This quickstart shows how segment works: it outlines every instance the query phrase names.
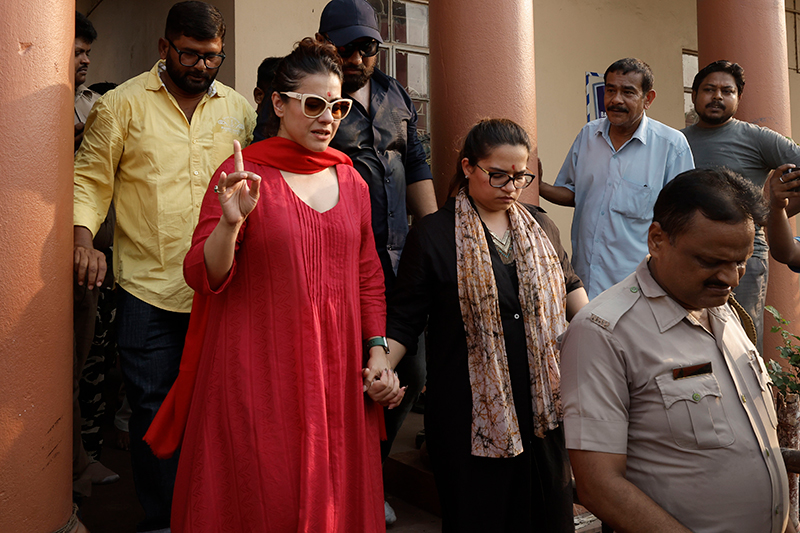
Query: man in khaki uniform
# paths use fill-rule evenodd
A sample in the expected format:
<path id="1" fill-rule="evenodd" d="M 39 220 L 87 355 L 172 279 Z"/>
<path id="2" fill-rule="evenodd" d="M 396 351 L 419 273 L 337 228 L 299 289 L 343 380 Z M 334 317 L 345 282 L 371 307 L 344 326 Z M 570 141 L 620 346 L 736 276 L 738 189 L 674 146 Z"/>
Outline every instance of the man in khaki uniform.
<path id="1" fill-rule="evenodd" d="M 776 434 L 777 421 L 765 366 L 727 300 L 733 288 L 737 286 L 753 249 L 754 221 L 762 223 L 767 207 L 759 191 L 739 175 L 724 169 L 686 171 L 663 188 L 655 204 L 653 221 L 648 232 L 649 255 L 630 276 L 595 299 L 578 313 L 565 334 L 562 349 L 562 388 L 565 410 L 565 434 L 581 502 L 615 531 L 707 533 L 740 532 L 781 533 L 794 530 L 789 519 L 788 482 Z"/>

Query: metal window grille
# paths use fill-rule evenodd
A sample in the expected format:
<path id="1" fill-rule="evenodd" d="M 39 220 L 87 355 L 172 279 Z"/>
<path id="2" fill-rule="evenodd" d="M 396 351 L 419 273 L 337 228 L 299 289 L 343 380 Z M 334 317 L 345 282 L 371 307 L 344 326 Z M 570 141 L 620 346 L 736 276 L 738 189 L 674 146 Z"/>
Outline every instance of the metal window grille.
<path id="1" fill-rule="evenodd" d="M 419 116 L 418 129 L 421 136 L 427 136 L 430 130 L 429 115 L 430 95 L 428 23 L 428 0 L 368 0 L 375 10 L 384 42 L 380 49 L 378 57 L 378 68 L 396 79 L 403 85 L 415 104 Z"/>

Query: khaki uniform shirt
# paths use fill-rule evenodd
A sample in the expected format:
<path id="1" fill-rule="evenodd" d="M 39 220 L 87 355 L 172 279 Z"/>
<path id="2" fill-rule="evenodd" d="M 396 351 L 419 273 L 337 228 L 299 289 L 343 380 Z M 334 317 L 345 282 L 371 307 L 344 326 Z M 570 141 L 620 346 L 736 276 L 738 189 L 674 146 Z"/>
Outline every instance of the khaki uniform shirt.
<path id="1" fill-rule="evenodd" d="M 656 283 L 651 275 L 645 259 L 633 274 L 595 299 L 574 318 L 564 337 L 562 348 L 562 389 L 565 411 L 566 448 L 627 455 L 626 478 L 694 533 L 783 533 L 788 517 L 788 482 L 776 434 L 777 421 L 765 366 L 729 305 L 708 309 L 711 330 L 710 334 Z"/>
<path id="2" fill-rule="evenodd" d="M 75 93 L 75 99 L 74 110 L 75 108 L 74 124 L 85 123 L 94 104 L 100 96 L 100 95 L 82 84 L 77 89 Z"/>
<path id="3" fill-rule="evenodd" d="M 255 111 L 245 98 L 216 80 L 197 106 L 190 123 L 159 77 L 164 61 L 159 61 L 151 70 L 128 81 L 100 98 L 94 106 L 87 121 L 84 139 L 76 157 L 74 180 L 74 225 L 87 227 L 94 236 L 103 221 L 113 198 L 117 213 L 114 247 L 114 273 L 118 284 L 136 297 L 158 308 L 176 312 L 190 312 L 193 292 L 184 281 L 182 267 L 199 215 L 201 204 L 211 177 L 220 164 L 232 154 L 235 138 L 244 146 L 251 140 L 256 120 Z"/>

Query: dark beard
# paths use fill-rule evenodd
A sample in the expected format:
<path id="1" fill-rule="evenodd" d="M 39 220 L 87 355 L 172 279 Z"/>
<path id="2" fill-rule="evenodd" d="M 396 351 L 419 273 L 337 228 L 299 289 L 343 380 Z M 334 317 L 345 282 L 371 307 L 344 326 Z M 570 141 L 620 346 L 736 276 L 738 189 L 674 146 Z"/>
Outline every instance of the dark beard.
<path id="1" fill-rule="evenodd" d="M 355 75 L 344 75 L 342 87 L 342 91 L 347 94 L 351 94 L 357 91 L 366 85 L 369 81 L 374 71 L 374 67 L 367 68 L 363 63 L 357 67 L 351 66 L 347 66 L 347 68 L 357 68 L 360 72 Z"/>
<path id="2" fill-rule="evenodd" d="M 730 119 L 733 115 L 724 114 L 719 116 L 710 116 L 703 113 L 698 113 L 698 115 L 703 122 L 707 124 L 716 126 L 724 123 Z"/>
<path id="3" fill-rule="evenodd" d="M 187 72 L 178 69 L 179 66 L 174 63 L 168 55 L 166 62 L 166 70 L 173 83 L 181 90 L 189 94 L 200 94 L 206 92 L 217 75 L 218 70 L 206 71 L 202 73 L 203 79 L 199 81 L 189 78 Z"/>

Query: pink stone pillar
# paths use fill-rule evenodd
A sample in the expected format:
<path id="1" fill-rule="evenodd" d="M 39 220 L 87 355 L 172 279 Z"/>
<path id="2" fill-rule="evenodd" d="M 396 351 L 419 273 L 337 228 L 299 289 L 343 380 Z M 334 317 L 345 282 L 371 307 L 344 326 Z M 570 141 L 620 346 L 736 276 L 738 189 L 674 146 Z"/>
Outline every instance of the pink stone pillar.
<path id="1" fill-rule="evenodd" d="M 699 64 L 701 68 L 715 60 L 724 59 L 741 64 L 745 70 L 746 86 L 736 117 L 742 120 L 768 127 L 791 138 L 791 118 L 784 2 L 780 0 L 697 0 Z M 770 259 L 770 265 L 767 304 L 776 307 L 792 324 L 789 331 L 800 332 L 800 289 L 797 276 L 784 265 Z M 764 356 L 771 358 L 777 357 L 776 347 L 781 345 L 781 338 L 769 331 L 776 323 L 768 313 L 764 319 Z"/>
<path id="2" fill-rule="evenodd" d="M 70 67 L 74 38 L 74 2 L 0 0 L 3 25 L 0 40 L 3 67 L 0 71 L 0 165 L 4 170 L 0 216 L 0 369 L 0 529 L 5 532 L 48 533 L 64 528 L 71 519 L 72 345 L 72 256 L 73 74 Z"/>
<path id="3" fill-rule="evenodd" d="M 500 2 L 481 0 L 434 0 L 429 7 L 430 36 L 432 168 L 439 204 L 444 201 L 449 183 L 456 169 L 457 157 L 464 137 L 472 125 L 482 118 L 508 118 L 522 125 L 529 134 L 534 147 L 529 166 L 536 174 L 536 99 L 535 82 L 533 4 L 532 0 L 504 0 Z M 538 185 L 535 181 L 522 195 L 524 201 L 538 204 Z"/>

